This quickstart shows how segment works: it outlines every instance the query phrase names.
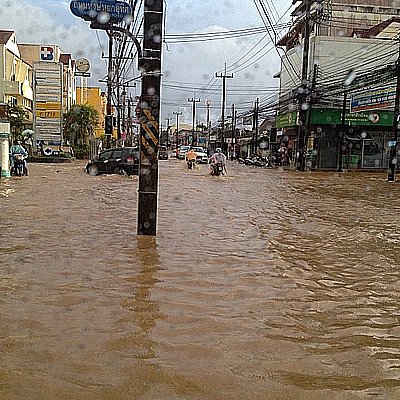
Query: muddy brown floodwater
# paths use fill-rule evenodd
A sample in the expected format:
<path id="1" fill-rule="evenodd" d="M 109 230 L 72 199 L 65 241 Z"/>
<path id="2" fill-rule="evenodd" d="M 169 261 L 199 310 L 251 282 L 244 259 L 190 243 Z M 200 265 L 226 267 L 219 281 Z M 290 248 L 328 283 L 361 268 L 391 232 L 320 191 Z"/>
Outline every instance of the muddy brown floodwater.
<path id="1" fill-rule="evenodd" d="M 156 237 L 136 236 L 138 179 L 114 175 L 94 177 L 84 173 L 82 162 L 67 164 L 30 164 L 30 177 L 0 179 L 0 399 L 5 400 L 103 400 L 147 399 L 232 400 L 301 400 L 400 399 L 400 183 L 388 184 L 383 173 L 308 173 L 262 169 L 230 163 L 227 177 L 209 177 L 206 164 L 194 171 L 186 171 L 182 162 L 172 159 L 160 162 L 158 230 Z"/>

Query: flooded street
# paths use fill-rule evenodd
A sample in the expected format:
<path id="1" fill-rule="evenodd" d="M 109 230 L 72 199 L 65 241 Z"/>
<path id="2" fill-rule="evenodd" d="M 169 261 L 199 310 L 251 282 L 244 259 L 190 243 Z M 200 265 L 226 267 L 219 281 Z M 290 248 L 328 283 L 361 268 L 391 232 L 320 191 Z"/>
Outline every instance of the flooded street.
<path id="1" fill-rule="evenodd" d="M 30 164 L 30 177 L 0 180 L 0 398 L 5 400 L 116 399 L 305 400 L 400 399 L 400 202 L 400 183 L 387 184 L 385 173 L 314 173 L 261 169 L 240 164 L 229 164 L 227 177 L 209 177 L 207 164 L 188 172 L 182 162 L 172 159 L 160 162 L 158 229 L 157 237 L 136 236 L 138 178 L 113 175 L 93 177 L 83 172 L 84 162 L 68 164 Z"/>

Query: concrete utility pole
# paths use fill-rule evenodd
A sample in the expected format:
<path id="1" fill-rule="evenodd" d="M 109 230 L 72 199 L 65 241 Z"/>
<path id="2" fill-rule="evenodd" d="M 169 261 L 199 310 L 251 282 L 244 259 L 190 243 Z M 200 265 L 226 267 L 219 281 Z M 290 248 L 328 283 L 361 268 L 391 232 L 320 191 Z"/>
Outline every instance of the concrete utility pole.
<path id="1" fill-rule="evenodd" d="M 392 136 L 389 143 L 390 149 L 389 161 L 388 174 L 388 182 L 395 182 L 395 176 L 398 156 L 397 153 L 399 135 L 400 127 L 400 68 L 400 46 L 399 49 L 399 54 L 398 58 L 396 62 L 396 70 L 397 76 L 396 91 L 395 102 L 393 122 Z"/>
<path id="2" fill-rule="evenodd" d="M 142 83 L 140 103 L 140 157 L 138 203 L 138 222 L 137 231 L 138 235 L 156 235 L 158 183 L 158 152 L 160 132 L 159 124 L 160 116 L 161 56 L 162 44 L 163 8 L 164 0 L 144 0 L 144 20 L 143 53 L 138 65 L 142 73 Z"/>
<path id="3" fill-rule="evenodd" d="M 197 145 L 197 138 L 195 137 L 196 133 L 196 128 L 195 124 L 196 120 L 196 103 L 202 101 L 199 99 L 190 98 L 189 100 L 188 98 L 188 102 L 192 102 L 192 139 L 191 144 L 193 145 Z"/>
<path id="4" fill-rule="evenodd" d="M 210 140 L 210 109 L 211 101 L 208 99 L 206 99 L 205 102 L 205 104 L 207 108 L 207 118 L 206 122 L 207 130 L 207 146 L 205 147 L 209 148 Z"/>
<path id="5" fill-rule="evenodd" d="M 232 118 L 232 122 L 231 141 L 231 156 L 230 158 L 232 162 L 235 157 L 235 152 L 236 132 L 236 115 L 237 113 L 235 109 L 235 105 L 233 102 L 231 108 Z"/>
<path id="6" fill-rule="evenodd" d="M 310 22 L 311 21 L 310 14 L 311 4 L 316 0 L 302 0 L 303 5 L 305 9 L 303 49 L 302 68 L 301 84 L 298 95 L 299 105 L 298 141 L 298 148 L 297 171 L 304 171 L 306 162 L 306 144 L 305 140 L 307 135 L 306 134 L 307 108 L 308 74 L 309 43 L 311 29 Z M 293 4 L 300 0 L 293 0 L 292 3 Z"/>
<path id="7" fill-rule="evenodd" d="M 176 148 L 178 148 L 179 142 L 179 116 L 182 115 L 182 112 L 173 112 L 174 115 L 176 115 Z"/>
<path id="8" fill-rule="evenodd" d="M 343 172 L 343 147 L 345 142 L 346 128 L 346 123 L 347 101 L 347 91 L 345 88 L 343 95 L 342 111 L 341 122 L 341 131 L 339 134 L 339 149 L 338 153 L 339 155 L 337 172 Z"/>
<path id="9" fill-rule="evenodd" d="M 259 98 L 257 98 L 255 102 L 253 118 L 253 133 L 254 131 L 253 138 L 253 142 L 252 151 L 253 155 L 257 155 L 257 149 L 258 133 L 259 127 L 258 123 L 259 111 Z"/>
<path id="10" fill-rule="evenodd" d="M 215 76 L 219 78 L 222 78 L 223 82 L 222 89 L 222 106 L 221 115 L 222 121 L 221 140 L 221 145 L 223 152 L 226 152 L 225 137 L 225 117 L 226 97 L 226 79 L 229 78 L 233 78 L 233 74 L 227 75 L 226 72 L 226 63 L 225 66 L 225 70 L 224 74 L 220 74 L 216 73 Z"/>
<path id="11" fill-rule="evenodd" d="M 166 145 L 168 149 L 169 141 L 169 134 L 170 122 L 171 118 L 166 118 L 167 125 L 166 132 L 167 135 L 166 140 Z"/>
<path id="12" fill-rule="evenodd" d="M 108 64 L 107 87 L 107 100 L 106 107 L 105 126 L 106 148 L 111 148 L 111 139 L 113 132 L 113 126 L 112 103 L 112 87 L 113 65 L 113 30 L 107 31 L 109 39 L 108 56 Z"/>

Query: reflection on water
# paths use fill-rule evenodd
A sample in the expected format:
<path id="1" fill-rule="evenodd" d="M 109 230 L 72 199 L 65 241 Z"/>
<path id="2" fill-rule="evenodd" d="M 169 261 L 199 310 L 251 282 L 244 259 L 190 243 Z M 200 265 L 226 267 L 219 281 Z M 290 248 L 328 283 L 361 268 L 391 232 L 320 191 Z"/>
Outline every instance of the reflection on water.
<path id="1" fill-rule="evenodd" d="M 400 395 L 399 259 L 400 188 L 398 184 L 388 185 L 385 174 L 298 173 L 294 171 L 267 170 L 234 164 L 228 165 L 228 175 L 220 178 L 208 176 L 206 164 L 190 172 L 177 160 L 160 162 L 159 216 L 157 237 L 136 236 L 137 212 L 137 177 L 109 176 L 92 177 L 83 173 L 83 164 L 31 165 L 31 177 L 0 180 L 1 237 L 0 248 L 0 397 L 7 399 L 299 399 L 397 399 Z"/>

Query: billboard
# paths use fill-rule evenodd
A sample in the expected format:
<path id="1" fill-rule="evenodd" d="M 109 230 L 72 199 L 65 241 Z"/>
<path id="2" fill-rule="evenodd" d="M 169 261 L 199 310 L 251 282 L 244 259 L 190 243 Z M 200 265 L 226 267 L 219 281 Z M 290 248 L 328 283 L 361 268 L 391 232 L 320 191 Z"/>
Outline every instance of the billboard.
<path id="1" fill-rule="evenodd" d="M 42 61 L 34 63 L 34 69 L 36 88 L 34 107 L 35 110 L 34 115 L 36 140 L 45 140 L 44 137 L 51 136 L 53 140 L 61 140 L 62 134 L 62 109 L 63 95 L 62 91 L 63 67 L 61 63 Z"/>
<path id="2" fill-rule="evenodd" d="M 396 89 L 391 87 L 387 87 L 373 90 L 352 96 L 351 101 L 351 108 L 350 112 L 355 113 L 365 111 L 369 111 L 377 109 L 389 109 L 394 107 L 395 98 L 396 94 Z"/>

